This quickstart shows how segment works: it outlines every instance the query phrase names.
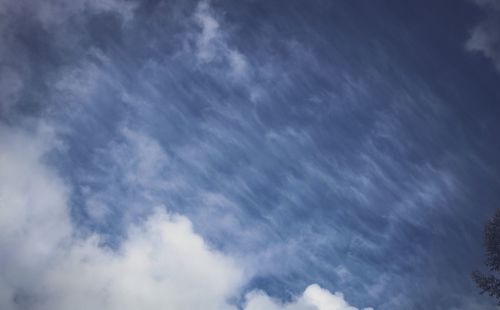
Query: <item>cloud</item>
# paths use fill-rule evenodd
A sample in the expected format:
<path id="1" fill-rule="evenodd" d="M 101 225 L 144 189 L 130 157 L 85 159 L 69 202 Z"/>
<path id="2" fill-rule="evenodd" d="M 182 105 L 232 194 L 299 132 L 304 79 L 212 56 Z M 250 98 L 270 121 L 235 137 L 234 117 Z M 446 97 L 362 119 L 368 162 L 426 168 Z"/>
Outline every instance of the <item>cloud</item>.
<path id="1" fill-rule="evenodd" d="M 33 136 L 25 130 L 15 129 L 1 125 L 0 143 L 10 147 L 0 149 L 0 264 L 0 307 L 7 310 L 16 309 L 58 310 L 67 309 L 180 309 L 237 309 L 230 299 L 237 298 L 244 281 L 248 281 L 248 274 L 234 258 L 212 249 L 206 243 L 203 238 L 194 232 L 190 221 L 187 217 L 170 213 L 161 205 L 154 206 L 154 211 L 145 220 L 128 225 L 124 238 L 117 248 L 110 248 L 104 244 L 102 236 L 97 233 L 81 231 L 70 218 L 69 197 L 71 189 L 47 163 L 47 155 L 56 148 L 61 146 L 50 127 L 40 125 Z M 294 304 L 282 305 L 262 292 L 251 292 L 247 295 L 245 310 L 260 309 L 296 309 L 339 310 L 356 309 L 348 304 L 340 293 L 332 294 L 316 285 L 311 285 Z M 151 171 L 151 164 L 161 157 L 153 141 L 126 130 L 126 136 L 140 145 L 144 153 L 134 169 L 147 176 Z M 224 198 L 213 196 L 207 200 L 219 202 Z"/>
<path id="2" fill-rule="evenodd" d="M 83 234 L 73 225 L 69 215 L 68 200 L 69 188 L 58 175 L 44 164 L 43 160 L 46 150 L 44 139 L 51 139 L 45 135 L 39 134 L 34 138 L 22 132 L 2 127 L 0 139 L 1 143 L 10 147 L 0 149 L 0 260 L 2 267 L 0 274 L 0 308 L 5 309 L 25 308 L 30 309 L 157 309 L 167 307 L 174 309 L 231 309 L 227 299 L 236 294 L 243 278 L 243 272 L 234 260 L 208 248 L 202 238 L 193 232 L 190 221 L 186 217 L 167 213 L 161 206 L 144 222 L 128 227 L 125 239 L 116 251 L 103 246 L 101 237 L 96 234 Z"/>
<path id="3" fill-rule="evenodd" d="M 55 87 L 63 89 L 74 80 L 80 78 L 81 72 L 77 72 L 73 66 L 78 64 L 78 60 L 83 58 L 81 53 L 89 50 L 88 46 L 83 48 L 85 37 L 90 34 L 89 18 L 102 14 L 107 14 L 107 19 L 115 18 L 122 27 L 132 20 L 135 6 L 135 2 L 131 1 L 111 0 L 95 0 L 73 1 L 60 0 L 48 1 L 18 0 L 18 1 L 0 0 L 0 117 L 12 114 L 18 106 L 27 104 L 19 101 L 21 97 L 26 101 L 26 97 L 35 96 L 40 100 L 40 96 L 46 95 L 45 90 L 53 78 L 59 76 L 60 69 L 66 80 Z M 77 87 L 83 92 L 92 86 L 91 81 L 87 79 Z M 72 59 L 76 61 L 59 62 L 62 53 L 67 60 Z M 70 76 L 68 71 L 76 71 Z M 41 105 L 41 103 L 29 103 L 35 105 Z M 98 41 L 92 43 L 98 45 Z"/>
<path id="4" fill-rule="evenodd" d="M 274 300 L 264 293 L 257 291 L 252 292 L 246 295 L 247 302 L 244 310 L 259 310 L 263 309 L 270 310 L 358 310 L 358 308 L 351 306 L 344 298 L 343 294 L 338 292 L 333 294 L 316 284 L 314 284 L 307 287 L 301 296 L 297 299 L 289 303 L 284 303 Z M 363 308 L 366 310 L 373 310 L 373 308 Z"/>
<path id="5" fill-rule="evenodd" d="M 147 221 L 137 226 L 129 227 L 126 239 L 115 252 L 100 246 L 98 237 L 87 239 L 70 248 L 60 259 L 42 280 L 39 288 L 34 289 L 47 300 L 43 309 L 65 309 L 79 307 L 83 309 L 93 308 L 108 309 L 156 309 L 168 307 L 174 309 L 233 309 L 227 300 L 237 293 L 242 277 L 242 272 L 230 258 L 208 249 L 202 238 L 193 232 L 190 221 L 185 217 L 167 214 L 162 209 L 149 217 Z"/>
<path id="6" fill-rule="evenodd" d="M 486 18 L 473 28 L 469 38 L 466 43 L 466 50 L 480 53 L 485 57 L 491 60 L 498 71 L 500 71 L 500 1 L 494 0 L 477 0 L 473 2 L 485 11 Z"/>
<path id="7" fill-rule="evenodd" d="M 135 6 L 133 2 L 118 0 L 94 0 L 72 1 L 58 0 L 39 2 L 41 1 L 25 0 L 18 1 L 0 0 L 0 14 L 22 14 L 22 11 L 28 12 L 45 27 L 55 26 L 67 22 L 68 19 L 77 17 L 86 12 L 93 14 L 97 13 L 110 12 L 120 15 L 124 20 L 128 20 L 132 18 L 133 10 Z"/>
<path id="8" fill-rule="evenodd" d="M 0 150 L 0 241 L 2 248 L 14 246 L 15 251 L 20 253 L 22 257 L 10 257 L 14 254 L 9 251 L 2 251 L 2 258 L 12 262 L 28 265 L 35 264 L 46 259 L 64 238 L 70 235 L 70 226 L 66 204 L 68 191 L 62 180 L 49 169 L 40 163 L 41 157 L 51 146 L 53 132 L 47 127 L 40 128 L 36 136 L 31 138 L 21 132 L 12 130 L 0 124 L 0 141 L 3 146 Z"/>
<path id="9" fill-rule="evenodd" d="M 217 49 L 219 44 L 224 44 L 220 42 L 221 38 L 221 35 L 219 31 L 219 24 L 216 19 L 212 15 L 209 6 L 207 2 L 200 2 L 197 8 L 194 16 L 197 23 L 201 27 L 201 32 L 198 36 L 196 43 L 197 51 L 197 55 L 200 60 L 209 62 L 215 58 Z"/>
<path id="10" fill-rule="evenodd" d="M 221 28 L 220 22 L 218 21 L 218 17 L 211 8 L 208 1 L 200 1 L 194 14 L 194 20 L 201 31 L 196 35 L 194 40 L 196 56 L 203 63 L 218 63 L 227 68 L 231 76 L 237 78 L 244 78 L 248 73 L 248 66 L 246 57 L 237 50 L 228 44 L 225 32 Z"/>

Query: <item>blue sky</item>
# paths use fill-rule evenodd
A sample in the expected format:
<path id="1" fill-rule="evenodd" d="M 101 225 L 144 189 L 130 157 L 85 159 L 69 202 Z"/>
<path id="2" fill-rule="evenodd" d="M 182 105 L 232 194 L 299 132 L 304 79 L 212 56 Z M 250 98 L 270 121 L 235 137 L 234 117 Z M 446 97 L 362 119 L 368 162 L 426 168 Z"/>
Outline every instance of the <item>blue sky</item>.
<path id="1" fill-rule="evenodd" d="M 0 309 L 196 309 L 291 310 L 420 309 L 495 309 L 495 301 L 480 295 L 471 280 L 470 271 L 483 268 L 482 229 L 499 202 L 500 58 L 500 2 L 495 0 L 445 1 L 222 1 L 100 0 L 64 1 L 0 0 Z"/>

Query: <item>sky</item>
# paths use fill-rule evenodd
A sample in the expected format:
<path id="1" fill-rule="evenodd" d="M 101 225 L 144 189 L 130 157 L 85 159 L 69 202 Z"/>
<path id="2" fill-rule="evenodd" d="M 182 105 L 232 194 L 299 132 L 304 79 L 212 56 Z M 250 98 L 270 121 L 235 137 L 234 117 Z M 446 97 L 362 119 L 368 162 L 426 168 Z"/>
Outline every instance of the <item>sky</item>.
<path id="1" fill-rule="evenodd" d="M 290 310 L 497 309 L 495 300 L 480 294 L 469 274 L 475 270 L 484 270 L 483 227 L 500 202 L 500 0 L 399 1 L 395 0 L 277 1 L 255 0 L 77 0 L 0 0 L 0 310 L 123 309 Z"/>

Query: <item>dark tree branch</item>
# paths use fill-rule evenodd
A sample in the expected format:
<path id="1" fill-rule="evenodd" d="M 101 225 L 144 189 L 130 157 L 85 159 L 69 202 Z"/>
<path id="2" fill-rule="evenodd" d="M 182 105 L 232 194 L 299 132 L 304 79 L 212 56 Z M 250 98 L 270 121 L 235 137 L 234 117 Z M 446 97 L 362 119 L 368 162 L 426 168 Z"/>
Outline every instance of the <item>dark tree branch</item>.
<path id="1" fill-rule="evenodd" d="M 485 226 L 484 235 L 484 241 L 486 252 L 486 260 L 485 264 L 492 273 L 500 272 L 500 209 L 496 213 Z M 472 273 L 472 277 L 478 288 L 481 288 L 481 294 L 487 293 L 490 296 L 494 297 L 498 300 L 500 306 L 500 280 L 493 274 L 486 274 L 476 271 Z"/>

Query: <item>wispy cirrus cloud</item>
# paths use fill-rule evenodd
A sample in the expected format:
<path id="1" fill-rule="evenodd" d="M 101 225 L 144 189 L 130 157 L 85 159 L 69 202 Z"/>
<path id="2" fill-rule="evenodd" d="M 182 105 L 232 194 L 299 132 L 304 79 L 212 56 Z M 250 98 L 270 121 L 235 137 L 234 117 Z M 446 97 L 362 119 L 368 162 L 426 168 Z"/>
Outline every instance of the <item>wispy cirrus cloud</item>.
<path id="1" fill-rule="evenodd" d="M 0 81 L 0 115 L 4 120 L 7 116 L 14 117 L 19 110 L 23 111 L 40 112 L 42 101 L 48 106 L 50 99 L 46 98 L 48 88 L 55 78 L 59 77 L 58 70 L 73 71 L 82 57 L 81 53 L 89 50 L 81 48 L 81 41 L 82 36 L 88 35 L 87 22 L 89 18 L 103 14 L 108 14 L 111 21 L 116 21 L 121 27 L 132 19 L 135 6 L 134 2 L 115 0 L 97 1 L 91 0 L 72 2 L 55 0 L 57 1 L 42 2 L 26 0 L 20 1 L 14 1 L 2 0 L 0 4 L 0 34 L 2 38 L 2 43 L 0 49 Z M 77 36 L 69 34 L 79 28 L 85 32 Z M 59 61 L 62 53 L 67 60 L 72 59 L 73 61 Z M 79 84 L 81 89 L 86 86 Z M 25 101 L 20 102 L 21 96 Z"/>

